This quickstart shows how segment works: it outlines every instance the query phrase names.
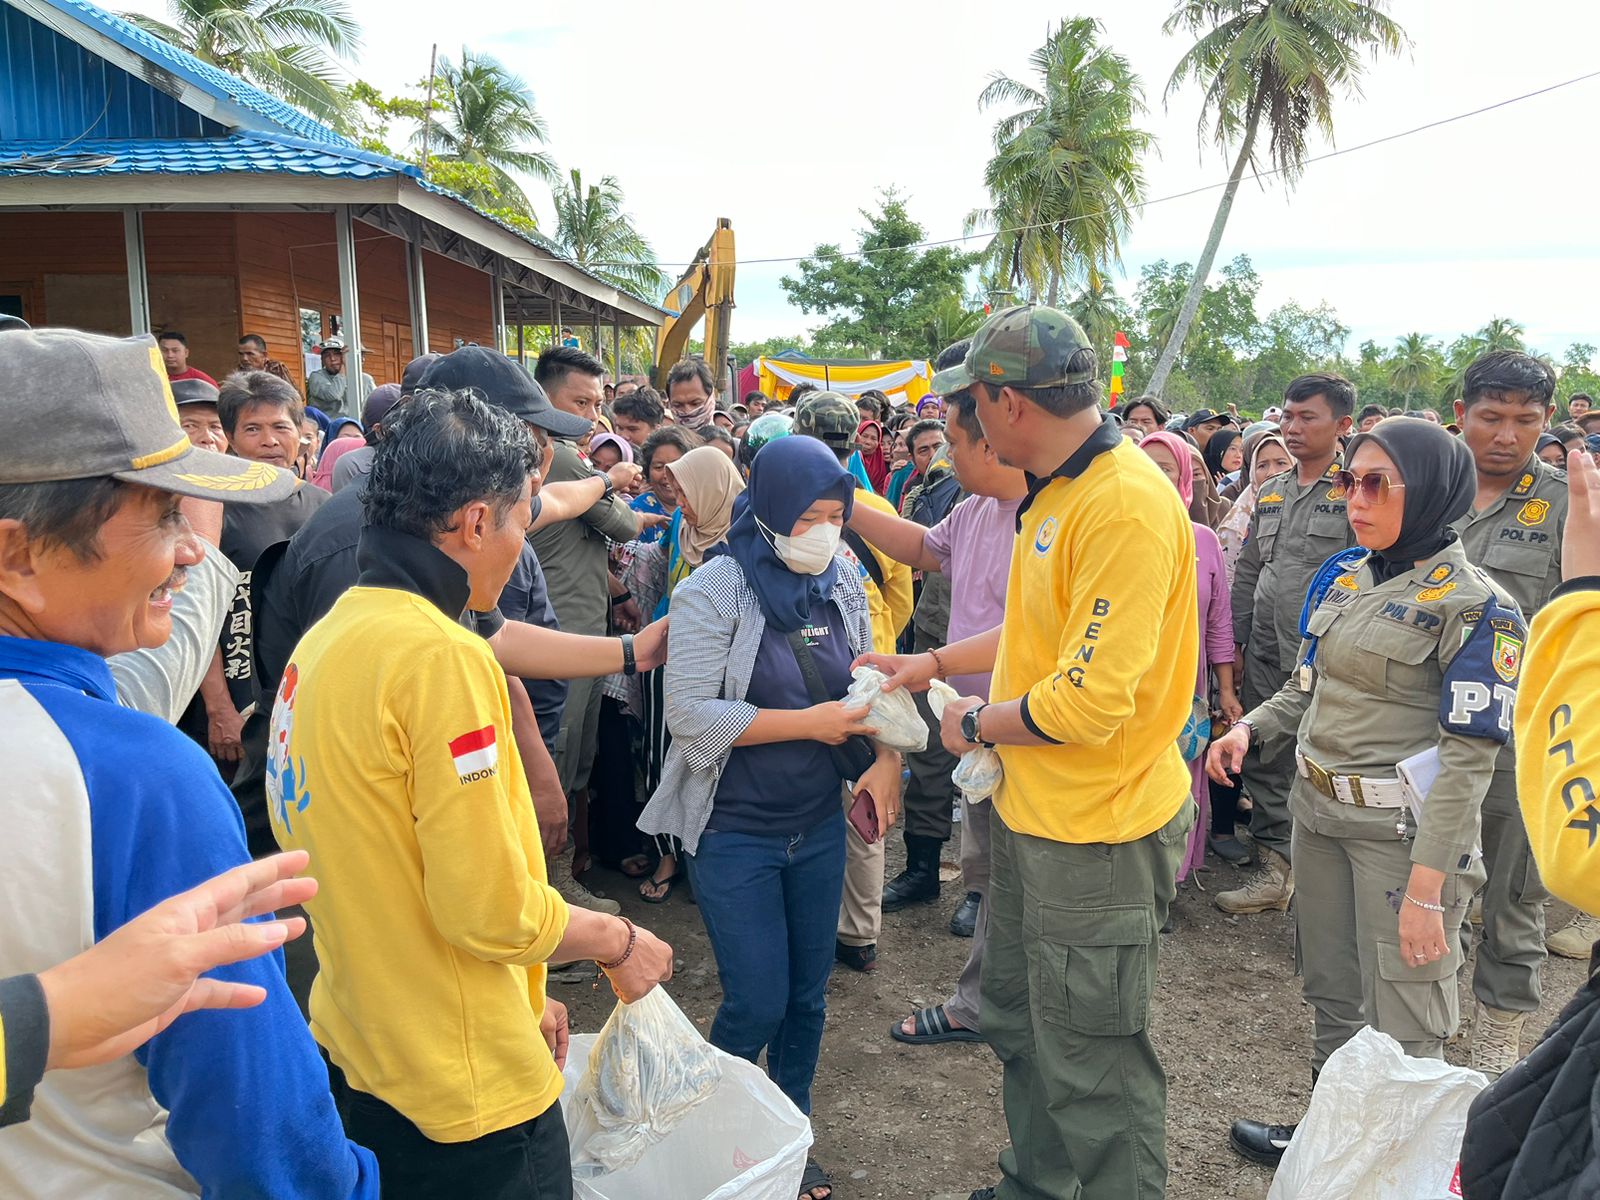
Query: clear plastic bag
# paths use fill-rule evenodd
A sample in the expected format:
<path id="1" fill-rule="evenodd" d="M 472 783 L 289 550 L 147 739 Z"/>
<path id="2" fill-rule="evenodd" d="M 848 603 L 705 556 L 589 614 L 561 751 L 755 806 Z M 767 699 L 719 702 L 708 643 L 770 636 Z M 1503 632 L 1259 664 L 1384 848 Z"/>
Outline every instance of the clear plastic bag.
<path id="1" fill-rule="evenodd" d="M 888 677 L 871 666 L 858 666 L 852 672 L 853 681 L 844 698 L 847 707 L 871 706 L 868 721 L 878 731 L 873 740 L 901 753 L 921 752 L 927 749 L 928 728 L 910 694 L 903 689 L 884 694 L 881 687 Z"/>
<path id="2" fill-rule="evenodd" d="M 952 780 L 971 805 L 988 800 L 998 788 L 1003 776 L 1003 767 L 998 753 L 992 748 L 980 746 L 963 754 L 952 774 Z M 934 679 L 929 684 L 929 704 L 936 717 L 942 718 L 946 705 L 960 698 L 956 690 L 942 680 Z"/>
<path id="3" fill-rule="evenodd" d="M 1394 1039 L 1367 1026 L 1329 1058 L 1321 1072 L 1307 1114 L 1300 1123 L 1273 1180 L 1267 1200 L 1448 1200 L 1460 1196 L 1459 1157 L 1468 1111 L 1473 1100 L 1488 1083 L 1484 1075 L 1439 1060 L 1408 1057 Z"/>
<path id="4" fill-rule="evenodd" d="M 595 1040 L 584 1073 L 573 1095 L 572 1163 L 576 1177 L 588 1177 L 624 1169 L 636 1162 L 648 1147 L 661 1140 L 716 1089 L 723 1072 L 715 1052 L 661 987 L 657 987 L 633 1004 L 619 1003 Z"/>

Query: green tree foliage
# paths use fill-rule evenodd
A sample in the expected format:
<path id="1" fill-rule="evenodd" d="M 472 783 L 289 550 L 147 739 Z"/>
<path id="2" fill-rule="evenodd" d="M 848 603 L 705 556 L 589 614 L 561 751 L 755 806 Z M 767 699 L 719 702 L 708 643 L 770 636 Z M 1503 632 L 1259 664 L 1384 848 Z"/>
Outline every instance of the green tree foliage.
<path id="1" fill-rule="evenodd" d="M 485 166 L 494 178 L 496 196 L 481 190 L 462 194 L 473 204 L 491 204 L 499 199 L 524 212 L 530 209 L 529 201 L 511 172 L 522 172 L 553 185 L 559 173 L 552 157 L 535 147 L 547 141 L 548 129 L 525 82 L 490 56 L 463 48 L 460 61 L 440 60 L 439 77 L 445 86 L 436 90 L 433 120 L 426 130 L 419 126 L 412 135 L 413 147 L 420 151 L 425 135 L 429 142 L 429 158 Z"/>
<path id="2" fill-rule="evenodd" d="M 574 168 L 551 189 L 556 211 L 556 226 L 552 240 L 565 256 L 598 277 L 622 289 L 653 298 L 664 290 L 667 282 L 658 265 L 654 251 L 623 208 L 623 194 L 615 177 L 608 175 L 586 185 L 579 169 Z"/>
<path id="3" fill-rule="evenodd" d="M 1198 130 L 1224 150 L 1239 147 L 1207 239 L 1151 381 L 1151 390 L 1161 393 L 1167 376 L 1184 353 L 1189 327 L 1201 305 L 1209 273 L 1245 170 L 1268 164 L 1292 186 L 1302 170 L 1312 129 L 1332 140 L 1334 96 L 1359 94 L 1363 56 L 1398 52 L 1409 43 L 1403 30 L 1383 12 L 1383 0 L 1180 0 L 1162 28 L 1169 34 L 1181 30 L 1197 37 L 1170 76 L 1168 96 L 1191 79 L 1205 89 Z M 1257 140 L 1265 129 L 1265 147 Z"/>
<path id="4" fill-rule="evenodd" d="M 361 30 L 346 0 L 168 0 L 169 22 L 132 12 L 120 14 L 123 19 L 221 69 L 238 76 L 322 120 L 344 129 L 348 127 L 347 103 L 335 60 L 350 57 L 359 47 Z"/>
<path id="5" fill-rule="evenodd" d="M 848 253 L 835 244 L 819 245 L 797 264 L 797 274 L 780 279 L 785 295 L 804 313 L 822 315 L 827 321 L 812 335 L 817 354 L 840 357 L 900 358 L 925 356 L 934 311 L 943 299 L 962 295 L 964 278 L 980 257 L 948 246 L 919 249 L 916 244 L 925 239 L 925 229 L 911 217 L 903 200 L 892 189 L 881 194 L 878 210 L 860 212 L 866 222 L 856 250 Z"/>
<path id="6" fill-rule="evenodd" d="M 1010 282 L 1057 305 L 1063 282 L 1097 287 L 1108 268 L 1121 263 L 1121 242 L 1128 229 L 1134 207 L 1145 198 L 1141 156 L 1153 146 L 1153 137 L 1133 124 L 1145 110 L 1141 83 L 1126 59 L 1100 44 L 1103 26 L 1088 17 L 1061 22 L 1030 57 L 1034 81 L 1024 82 L 996 73 L 979 97 L 980 109 L 1005 106 L 1015 109 L 996 123 L 993 154 L 983 175 L 992 205 L 968 215 L 967 232 L 983 226 L 998 230 L 988 253 Z"/>

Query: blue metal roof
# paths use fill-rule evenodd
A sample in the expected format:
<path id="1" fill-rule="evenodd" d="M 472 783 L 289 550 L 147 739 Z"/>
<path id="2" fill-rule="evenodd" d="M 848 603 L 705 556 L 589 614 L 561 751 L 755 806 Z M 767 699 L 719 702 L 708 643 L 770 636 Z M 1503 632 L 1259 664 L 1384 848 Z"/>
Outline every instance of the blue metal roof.
<path id="1" fill-rule="evenodd" d="M 85 0 L 41 0 L 45 4 L 95 30 L 130 51 L 219 100 L 232 102 L 295 136 L 330 146 L 353 147 L 354 143 L 298 109 L 235 76 L 229 74 Z"/>
<path id="2" fill-rule="evenodd" d="M 73 156 L 93 156 L 82 167 L 47 170 L 50 175 L 94 176 L 151 174 L 204 175 L 223 173 L 274 173 L 354 179 L 407 175 L 420 181 L 420 172 L 416 166 L 356 148 L 336 147 L 296 138 L 258 134 L 237 134 L 226 138 L 162 139 L 87 139 L 76 142 L 63 153 Z M 61 148 L 58 141 L 0 141 L 0 175 L 30 174 L 38 171 L 7 169 L 4 163 L 31 155 L 46 155 Z"/>

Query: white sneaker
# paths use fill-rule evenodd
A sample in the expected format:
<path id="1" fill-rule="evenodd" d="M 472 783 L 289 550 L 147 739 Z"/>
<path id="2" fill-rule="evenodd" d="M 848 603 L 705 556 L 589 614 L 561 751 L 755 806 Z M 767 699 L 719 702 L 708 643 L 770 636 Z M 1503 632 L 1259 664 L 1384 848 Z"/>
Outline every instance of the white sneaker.
<path id="1" fill-rule="evenodd" d="M 554 885 L 556 889 L 570 905 L 613 916 L 620 915 L 622 907 L 618 902 L 592 893 L 580 882 L 567 873 L 562 871 Z"/>

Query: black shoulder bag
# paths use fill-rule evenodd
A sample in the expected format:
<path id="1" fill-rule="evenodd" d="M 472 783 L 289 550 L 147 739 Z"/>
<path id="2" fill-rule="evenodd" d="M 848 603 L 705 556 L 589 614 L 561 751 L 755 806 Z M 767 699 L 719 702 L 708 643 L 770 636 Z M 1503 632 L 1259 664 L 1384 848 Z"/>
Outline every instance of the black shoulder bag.
<path id="1" fill-rule="evenodd" d="M 877 755 L 871 740 L 863 735 L 851 735 L 844 743 L 828 747 L 834 765 L 843 779 L 852 782 L 860 779 L 875 762 Z M 834 698 L 829 695 L 802 629 L 786 633 L 812 702 L 816 704 L 832 702 Z"/>

